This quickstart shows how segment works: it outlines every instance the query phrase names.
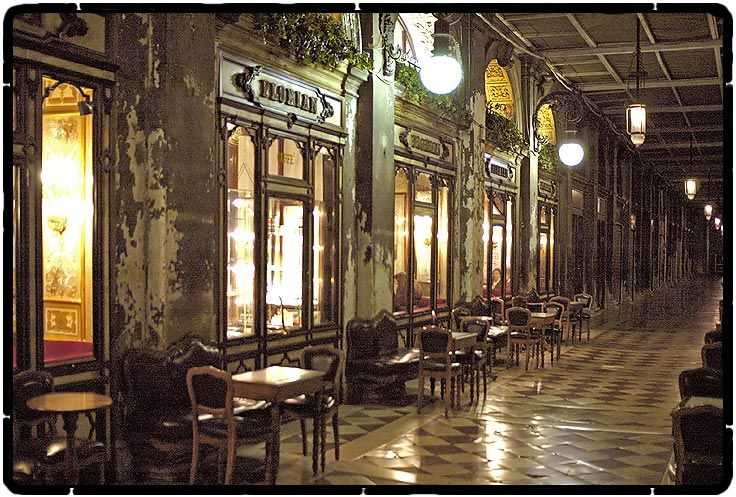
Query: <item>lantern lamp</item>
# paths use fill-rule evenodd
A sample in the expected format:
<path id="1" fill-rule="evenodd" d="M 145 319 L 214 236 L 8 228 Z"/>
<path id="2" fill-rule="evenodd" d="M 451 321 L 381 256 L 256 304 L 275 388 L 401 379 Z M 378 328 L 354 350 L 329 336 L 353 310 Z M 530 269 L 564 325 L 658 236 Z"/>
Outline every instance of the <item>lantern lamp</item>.
<path id="1" fill-rule="evenodd" d="M 690 178 L 685 180 L 685 192 L 689 200 L 694 200 L 697 189 L 697 183 L 695 179 Z"/>
<path id="2" fill-rule="evenodd" d="M 646 105 L 639 103 L 635 103 L 630 105 L 629 105 L 626 111 L 626 120 L 627 132 L 630 136 L 631 140 L 635 147 L 638 147 L 644 143 L 646 135 Z"/>
<path id="3" fill-rule="evenodd" d="M 714 220 L 714 222 L 716 229 L 719 229 L 721 223 L 721 219 L 719 217 L 715 217 Z"/>
<path id="4" fill-rule="evenodd" d="M 713 209 L 712 205 L 710 204 L 706 204 L 704 208 L 704 212 L 706 220 L 710 220 L 712 215 Z"/>
<path id="5" fill-rule="evenodd" d="M 423 62 L 420 74 L 420 78 L 423 84 L 430 92 L 441 95 L 447 94 L 456 89 L 462 79 L 462 69 L 456 49 L 456 43 L 449 31 L 449 23 L 443 19 L 439 19 L 435 22 L 434 43 L 432 56 Z"/>

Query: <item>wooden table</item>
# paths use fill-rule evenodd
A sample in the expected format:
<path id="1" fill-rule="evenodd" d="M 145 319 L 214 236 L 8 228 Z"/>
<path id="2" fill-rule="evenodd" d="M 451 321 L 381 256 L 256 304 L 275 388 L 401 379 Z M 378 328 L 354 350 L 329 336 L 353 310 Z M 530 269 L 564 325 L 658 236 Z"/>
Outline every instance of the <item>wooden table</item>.
<path id="1" fill-rule="evenodd" d="M 234 397 L 240 397 L 271 402 L 271 460 L 266 462 L 265 479 L 267 484 L 275 485 L 277 476 L 280 456 L 280 432 L 281 416 L 280 403 L 287 399 L 304 394 L 314 394 L 317 408 L 317 418 L 321 420 L 322 398 L 324 387 L 324 372 L 283 366 L 272 366 L 260 370 L 233 375 L 233 393 Z M 313 448 L 313 473 L 317 473 L 318 456 L 319 450 Z M 316 421 L 313 435 L 316 447 L 318 443 L 319 433 L 315 427 L 319 426 Z"/>
<path id="2" fill-rule="evenodd" d="M 67 437 L 66 463 L 72 483 L 76 483 L 78 479 L 78 472 L 76 456 L 75 439 L 79 414 L 106 408 L 112 406 L 112 399 L 107 395 L 94 392 L 58 392 L 49 393 L 34 397 L 27 401 L 27 406 L 31 409 L 41 412 L 57 414 L 61 414 L 63 421 L 63 427 Z"/>
<path id="3" fill-rule="evenodd" d="M 543 328 L 552 324 L 557 314 L 553 312 L 532 312 L 531 317 L 530 326 L 533 328 Z"/>

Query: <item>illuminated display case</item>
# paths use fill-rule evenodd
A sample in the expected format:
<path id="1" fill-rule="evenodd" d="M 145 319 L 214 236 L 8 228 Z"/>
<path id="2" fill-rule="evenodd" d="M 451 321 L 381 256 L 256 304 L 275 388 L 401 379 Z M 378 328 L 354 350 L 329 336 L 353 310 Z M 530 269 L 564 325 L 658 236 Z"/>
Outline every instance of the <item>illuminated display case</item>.
<path id="1" fill-rule="evenodd" d="M 229 122 L 226 148 L 227 180 L 225 200 L 225 293 L 226 339 L 230 341 L 254 339 L 267 336 L 272 340 L 311 332 L 315 327 L 337 327 L 338 280 L 337 179 L 339 147 L 303 137 L 279 134 L 262 127 L 250 127 Z"/>
<path id="2" fill-rule="evenodd" d="M 508 193 L 496 191 L 491 192 L 487 191 L 483 199 L 484 208 L 483 227 L 483 266 L 486 272 L 486 279 L 484 283 L 483 296 L 487 298 L 492 297 L 507 298 L 512 296 L 513 258 L 513 246 L 514 238 L 513 227 L 514 197 Z"/>
<path id="3" fill-rule="evenodd" d="M 542 203 L 539 207 L 538 215 L 539 229 L 539 243 L 537 255 L 537 291 L 544 296 L 556 292 L 554 275 L 555 259 L 554 249 L 555 239 L 555 223 L 556 209 L 550 205 Z"/>
<path id="4" fill-rule="evenodd" d="M 448 309 L 449 282 L 450 218 L 449 211 L 451 203 L 451 182 L 448 177 L 402 165 L 396 168 L 394 202 L 395 215 L 394 234 L 394 287 L 393 310 L 396 315 L 421 314 Z"/>

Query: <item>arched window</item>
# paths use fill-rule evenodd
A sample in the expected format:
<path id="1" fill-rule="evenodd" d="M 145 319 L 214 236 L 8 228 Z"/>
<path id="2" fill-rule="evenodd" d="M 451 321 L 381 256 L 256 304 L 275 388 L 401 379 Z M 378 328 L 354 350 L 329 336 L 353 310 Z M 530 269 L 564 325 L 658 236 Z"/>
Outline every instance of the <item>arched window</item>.
<path id="1" fill-rule="evenodd" d="M 544 138 L 548 144 L 556 144 L 556 137 L 554 117 L 551 106 L 548 104 L 544 104 L 539 109 L 537 113 L 537 120 L 538 124 L 537 133 L 540 138 Z"/>
<path id="2" fill-rule="evenodd" d="M 485 87 L 487 107 L 499 114 L 508 119 L 512 119 L 514 115 L 514 102 L 513 89 L 508 74 L 505 69 L 500 66 L 495 58 L 488 65 L 485 72 Z"/>
<path id="3" fill-rule="evenodd" d="M 403 20 L 399 14 L 394 31 L 394 46 L 398 48 L 404 56 L 407 59 L 413 62 L 417 61 L 416 51 L 414 45 L 411 35 L 404 20 Z"/>

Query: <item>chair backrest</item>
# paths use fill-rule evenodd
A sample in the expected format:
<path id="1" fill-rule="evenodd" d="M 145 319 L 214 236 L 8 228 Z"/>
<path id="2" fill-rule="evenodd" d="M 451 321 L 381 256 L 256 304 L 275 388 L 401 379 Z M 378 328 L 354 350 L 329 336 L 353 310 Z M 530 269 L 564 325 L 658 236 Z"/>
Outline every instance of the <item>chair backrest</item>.
<path id="1" fill-rule="evenodd" d="M 525 328 L 529 326 L 531 319 L 531 311 L 522 307 L 514 306 L 506 310 L 506 319 L 510 327 L 517 328 Z"/>
<path id="2" fill-rule="evenodd" d="M 454 307 L 451 312 L 452 322 L 454 326 L 454 329 L 458 330 L 462 327 L 460 325 L 463 317 L 471 316 L 471 310 L 467 307 L 463 305 Z"/>
<path id="3" fill-rule="evenodd" d="M 187 388 L 195 420 L 199 415 L 206 414 L 227 419 L 232 416 L 232 403 L 233 397 L 232 376 L 229 372 L 218 369 L 212 366 L 191 367 L 187 372 L 186 376 Z"/>
<path id="4" fill-rule="evenodd" d="M 548 311 L 555 312 L 555 319 L 556 321 L 560 320 L 564 311 L 564 307 L 561 303 L 554 301 L 550 301 L 545 306 L 545 310 Z"/>
<path id="5" fill-rule="evenodd" d="M 555 296 L 550 299 L 550 302 L 556 302 L 564 306 L 564 310 L 567 310 L 570 300 L 569 298 L 560 296 Z"/>
<path id="6" fill-rule="evenodd" d="M 592 296 L 588 294 L 584 293 L 579 293 L 574 295 L 574 301 L 584 303 L 586 309 L 589 309 L 592 303 Z"/>
<path id="7" fill-rule="evenodd" d="M 481 344 L 485 344 L 487 339 L 488 331 L 488 322 L 480 319 L 465 319 L 461 331 L 471 333 L 476 333 L 476 342 Z"/>
<path id="8" fill-rule="evenodd" d="M 31 409 L 27 405 L 27 401 L 34 397 L 47 393 L 53 392 L 54 388 L 53 376 L 46 372 L 40 371 L 23 371 L 13 376 L 13 415 L 15 420 L 25 422 L 30 422 L 40 419 L 47 418 L 48 416 Z"/>
<path id="9" fill-rule="evenodd" d="M 714 369 L 722 372 L 721 342 L 716 342 L 716 343 L 704 345 L 701 350 L 701 355 L 703 367 Z"/>
<path id="10" fill-rule="evenodd" d="M 511 302 L 512 307 L 526 307 L 527 301 L 527 300 L 526 296 L 513 296 Z"/>
<path id="11" fill-rule="evenodd" d="M 448 364 L 450 360 L 450 342 L 451 334 L 449 330 L 435 325 L 431 325 L 422 327 L 419 338 L 420 346 L 420 363 L 425 360 L 436 361 L 441 360 Z"/>
<path id="12" fill-rule="evenodd" d="M 705 332 L 704 339 L 704 343 L 707 344 L 718 343 L 722 341 L 722 332 L 719 330 L 713 330 L 706 333 Z"/>
<path id="13" fill-rule="evenodd" d="M 710 397 L 723 398 L 722 374 L 716 370 L 708 368 L 697 368 L 682 371 L 679 376 L 678 380 L 681 399 L 694 396 L 703 397 Z"/>
<path id="14" fill-rule="evenodd" d="M 688 453 L 702 455 L 723 456 L 723 429 L 724 425 L 723 410 L 715 406 L 709 405 L 701 405 L 693 407 L 679 407 L 672 411 L 673 436 L 676 455 L 686 458 Z"/>
<path id="15" fill-rule="evenodd" d="M 504 319 L 505 313 L 505 303 L 503 299 L 496 297 L 492 297 L 490 301 L 491 314 L 496 318 L 496 316 L 500 316 L 500 319 Z"/>
<path id="16" fill-rule="evenodd" d="M 330 384 L 333 392 L 337 390 L 337 383 L 341 369 L 343 352 L 335 348 L 329 347 L 319 347 L 309 346 L 304 349 L 304 367 L 308 369 L 325 372 L 323 379 L 325 383 Z"/>

